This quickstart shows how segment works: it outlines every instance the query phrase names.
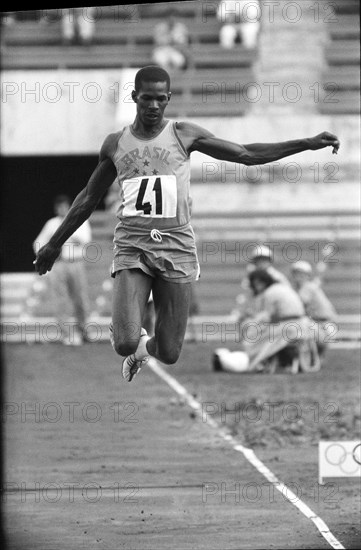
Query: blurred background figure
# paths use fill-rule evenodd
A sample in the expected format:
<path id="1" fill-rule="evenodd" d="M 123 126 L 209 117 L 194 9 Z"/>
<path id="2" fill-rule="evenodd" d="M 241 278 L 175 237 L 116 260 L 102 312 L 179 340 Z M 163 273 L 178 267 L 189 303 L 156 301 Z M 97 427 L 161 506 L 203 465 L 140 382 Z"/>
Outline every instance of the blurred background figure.
<path id="1" fill-rule="evenodd" d="M 16 23 L 17 19 L 17 12 L 5 12 L 0 14 L 0 18 L 1 26 L 6 26 L 10 27 L 12 26 Z"/>
<path id="2" fill-rule="evenodd" d="M 77 44 L 88 45 L 92 42 L 95 30 L 95 18 L 94 20 L 95 11 L 95 7 L 89 7 L 83 8 L 79 7 L 77 8 L 63 9 L 61 22 L 62 26 L 62 32 L 63 44 L 68 45 Z"/>
<path id="3" fill-rule="evenodd" d="M 177 12 L 171 9 L 168 13 L 167 19 L 157 24 L 154 29 L 154 41 L 155 45 L 152 54 L 152 61 L 163 68 L 168 71 L 180 70 L 184 70 L 188 68 L 190 63 L 189 40 L 188 30 L 185 24 L 177 20 Z"/>
<path id="4" fill-rule="evenodd" d="M 318 370 L 318 363 L 317 349 L 314 356 L 308 358 L 310 362 L 300 364 L 300 344 L 309 342 L 312 335 L 310 331 L 310 322 L 305 313 L 305 309 L 299 296 L 291 286 L 276 281 L 266 270 L 257 268 L 249 274 L 250 286 L 254 295 L 258 298 L 257 303 L 258 307 L 251 320 L 250 328 L 256 328 L 256 339 L 253 335 L 243 339 L 243 351 L 232 352 L 225 348 L 216 349 L 213 356 L 213 370 L 223 370 L 231 372 L 247 372 L 262 371 L 269 368 L 272 373 L 279 367 L 290 370 L 295 373 L 299 370 Z"/>
<path id="5" fill-rule="evenodd" d="M 57 320 L 61 334 L 61 342 L 66 345 L 78 345 L 88 340 L 85 327 L 87 321 L 89 305 L 87 279 L 84 264 L 84 248 L 91 240 L 91 229 L 88 219 L 63 245 L 61 254 L 51 270 L 47 275 Z M 54 202 L 54 209 L 56 216 L 48 220 L 33 244 L 35 254 L 45 244 L 47 243 L 64 219 L 71 205 L 71 199 L 65 195 L 59 195 Z M 67 313 L 69 299 L 73 307 L 76 320 L 75 331 L 67 321 L 68 317 Z"/>
<path id="6" fill-rule="evenodd" d="M 335 243 L 327 243 L 321 250 L 321 255 L 320 259 L 316 263 L 314 267 L 313 274 L 313 281 L 321 286 L 326 275 L 328 271 L 329 265 L 329 261 L 330 255 L 332 255 L 337 248 L 335 248 Z"/>
<path id="7" fill-rule="evenodd" d="M 272 250 L 268 247 L 264 245 L 257 245 L 251 254 L 251 260 L 250 271 L 257 269 L 261 269 L 265 270 L 272 276 L 275 281 L 283 283 L 289 285 L 290 283 L 288 279 L 284 274 L 274 267 L 273 261 L 274 261 Z"/>
<path id="8" fill-rule="evenodd" d="M 255 301 L 255 296 L 250 287 L 249 278 L 249 274 L 256 269 L 263 269 L 276 281 L 287 285 L 291 284 L 285 275 L 274 267 L 273 262 L 273 255 L 271 249 L 264 245 L 257 245 L 251 253 L 250 258 L 251 263 L 247 264 L 246 275 L 241 282 L 241 292 L 236 296 L 235 305 L 230 315 L 238 322 L 242 323 L 248 318 L 253 317 L 256 306 Z"/>
<path id="9" fill-rule="evenodd" d="M 219 35 L 220 45 L 226 49 L 232 49 L 238 41 L 247 49 L 256 49 L 260 28 L 261 10 L 259 0 L 221 0 L 218 7 L 217 14 L 217 18 L 222 24 Z"/>
<path id="10" fill-rule="evenodd" d="M 326 295 L 321 287 L 319 278 L 313 278 L 313 270 L 311 264 L 305 261 L 298 261 L 293 264 L 291 268 L 291 274 L 294 287 L 298 293 L 304 305 L 306 313 L 316 324 L 314 331 L 320 358 L 323 359 L 327 348 L 327 343 L 329 334 L 329 330 L 333 331 L 337 316 L 336 310 Z"/>

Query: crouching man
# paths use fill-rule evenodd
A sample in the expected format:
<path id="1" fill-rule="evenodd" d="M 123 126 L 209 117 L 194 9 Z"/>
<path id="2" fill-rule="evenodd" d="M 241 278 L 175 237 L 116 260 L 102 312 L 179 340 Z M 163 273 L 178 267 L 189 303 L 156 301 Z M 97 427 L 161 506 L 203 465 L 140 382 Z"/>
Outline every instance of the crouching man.
<path id="1" fill-rule="evenodd" d="M 213 355 L 213 370 L 223 370 L 233 372 L 245 372 L 264 371 L 272 363 L 279 366 L 292 369 L 296 360 L 298 361 L 301 343 L 309 343 L 312 336 L 310 324 L 310 319 L 306 316 L 303 304 L 297 293 L 288 285 L 278 282 L 265 269 L 256 269 L 249 274 L 250 286 L 255 297 L 255 305 L 256 309 L 254 318 L 243 325 L 242 333 L 246 335 L 243 344 L 243 350 L 232 352 L 225 348 L 218 348 Z M 304 364 L 302 370 L 314 370 L 312 363 L 317 361 L 317 357 L 309 357 L 308 365 Z"/>

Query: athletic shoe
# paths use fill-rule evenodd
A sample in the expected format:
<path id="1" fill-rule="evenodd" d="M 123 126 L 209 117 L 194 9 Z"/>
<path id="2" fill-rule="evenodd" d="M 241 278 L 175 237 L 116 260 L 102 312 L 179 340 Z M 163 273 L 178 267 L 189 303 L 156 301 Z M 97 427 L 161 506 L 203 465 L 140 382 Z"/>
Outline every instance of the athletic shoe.
<path id="1" fill-rule="evenodd" d="M 146 330 L 142 328 L 141 331 L 140 341 L 138 345 L 137 349 L 135 353 L 127 357 L 123 360 L 122 367 L 122 372 L 123 378 L 130 382 L 140 370 L 148 361 L 149 355 L 145 355 L 146 351 L 146 342 L 149 338 Z M 109 328 L 109 334 L 111 345 L 115 351 L 114 332 L 112 323 L 110 323 Z M 138 355 L 138 358 L 135 356 Z"/>
<path id="2" fill-rule="evenodd" d="M 136 360 L 134 354 L 125 358 L 122 365 L 122 372 L 123 378 L 129 382 L 133 381 L 132 380 L 141 369 L 148 361 L 148 356 L 142 360 Z"/>

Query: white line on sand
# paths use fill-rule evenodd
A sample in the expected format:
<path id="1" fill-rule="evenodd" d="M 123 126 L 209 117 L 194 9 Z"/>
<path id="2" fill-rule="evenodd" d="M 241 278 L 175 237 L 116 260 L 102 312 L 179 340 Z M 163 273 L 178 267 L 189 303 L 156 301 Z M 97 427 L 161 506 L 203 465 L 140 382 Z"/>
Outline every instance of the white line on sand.
<path id="1" fill-rule="evenodd" d="M 214 419 L 207 417 L 207 424 L 215 428 L 220 436 L 229 443 L 230 443 L 235 451 L 241 452 L 244 456 L 268 481 L 272 483 L 278 491 L 304 514 L 306 518 L 312 521 L 320 533 L 326 540 L 333 549 L 344 549 L 344 547 L 331 532 L 323 520 L 314 512 L 294 493 L 270 471 L 256 455 L 252 449 L 242 446 L 217 423 Z M 182 385 L 172 376 L 164 370 L 154 358 L 151 358 L 147 365 L 179 395 L 182 396 L 188 405 L 199 414 L 201 414 L 202 408 L 200 403 L 188 392 L 186 388 Z"/>

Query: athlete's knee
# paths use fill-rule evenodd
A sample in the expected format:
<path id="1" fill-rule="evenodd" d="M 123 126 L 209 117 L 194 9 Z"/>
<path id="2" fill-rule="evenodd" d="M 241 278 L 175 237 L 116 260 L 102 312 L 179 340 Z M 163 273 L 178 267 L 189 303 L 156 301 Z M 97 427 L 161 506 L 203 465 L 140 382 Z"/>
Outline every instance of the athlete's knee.
<path id="1" fill-rule="evenodd" d="M 130 330 L 129 326 L 123 327 L 115 323 L 111 325 L 110 333 L 110 337 L 113 348 L 117 354 L 125 357 L 132 354 L 136 351 L 139 341 L 139 336 L 133 326 L 132 330 Z"/>
<path id="2" fill-rule="evenodd" d="M 123 338 L 119 335 L 114 334 L 114 336 L 112 340 L 112 345 L 115 352 L 119 355 L 120 355 L 124 357 L 132 354 L 136 351 L 138 343 L 136 341 Z"/>
<path id="3" fill-rule="evenodd" d="M 170 365 L 176 363 L 180 355 L 182 346 L 181 344 L 177 345 L 173 345 L 172 347 L 166 346 L 159 346 L 158 348 L 158 352 L 160 360 L 164 363 Z"/>
<path id="4" fill-rule="evenodd" d="M 137 345 L 134 345 L 130 343 L 116 342 L 114 342 L 113 348 L 118 355 L 125 357 L 134 354 L 137 348 Z"/>

